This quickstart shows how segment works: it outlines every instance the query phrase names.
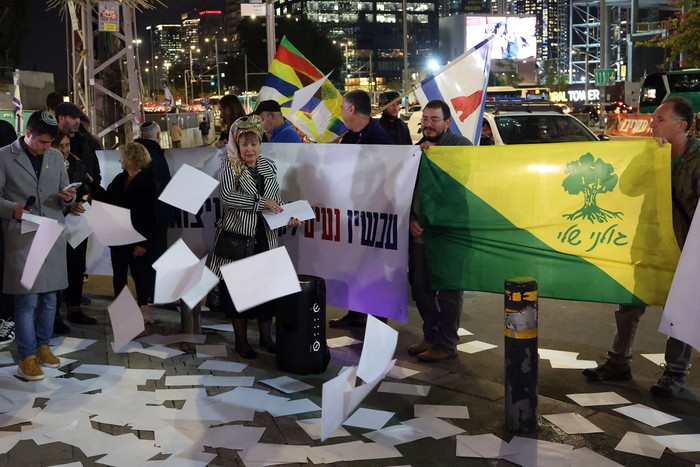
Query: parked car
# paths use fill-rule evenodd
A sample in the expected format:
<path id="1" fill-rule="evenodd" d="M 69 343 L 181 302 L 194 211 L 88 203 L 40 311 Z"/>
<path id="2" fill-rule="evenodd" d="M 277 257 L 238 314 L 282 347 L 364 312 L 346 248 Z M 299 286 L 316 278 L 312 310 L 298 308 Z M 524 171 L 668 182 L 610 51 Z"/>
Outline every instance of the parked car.
<path id="1" fill-rule="evenodd" d="M 571 115 L 554 110 L 488 110 L 484 112 L 483 120 L 491 129 L 491 143 L 485 138 L 481 145 L 493 144 L 497 145 L 512 144 L 527 144 L 561 142 L 590 141 L 607 140 L 608 136 L 603 135 L 599 137 L 578 119 Z M 422 138 L 420 127 L 421 112 L 413 114 L 407 123 L 414 145 Z"/>

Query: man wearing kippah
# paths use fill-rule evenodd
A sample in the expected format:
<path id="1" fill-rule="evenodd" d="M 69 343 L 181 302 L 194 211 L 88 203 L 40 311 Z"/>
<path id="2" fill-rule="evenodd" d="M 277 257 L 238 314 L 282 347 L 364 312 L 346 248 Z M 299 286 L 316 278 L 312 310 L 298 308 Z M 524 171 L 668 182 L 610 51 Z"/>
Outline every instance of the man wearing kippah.
<path id="1" fill-rule="evenodd" d="M 28 289 L 21 281 L 36 232 L 22 233 L 22 216 L 31 213 L 64 224 L 63 207 L 76 198 L 76 188 L 67 188 L 69 179 L 61 154 L 50 147 L 58 131 L 56 119 L 48 112 L 37 111 L 29 117 L 25 136 L 0 150 L 0 214 L 4 236 L 5 250 L 3 291 L 15 296 L 15 316 L 17 349 L 21 359 L 17 371 L 19 375 L 27 380 L 37 380 L 45 378 L 41 366 L 56 368 L 60 366 L 60 362 L 47 345 L 52 333 L 57 304 L 57 291 L 68 286 L 66 270 L 66 240 L 62 233 L 52 247 L 43 263 L 33 284 Z"/>

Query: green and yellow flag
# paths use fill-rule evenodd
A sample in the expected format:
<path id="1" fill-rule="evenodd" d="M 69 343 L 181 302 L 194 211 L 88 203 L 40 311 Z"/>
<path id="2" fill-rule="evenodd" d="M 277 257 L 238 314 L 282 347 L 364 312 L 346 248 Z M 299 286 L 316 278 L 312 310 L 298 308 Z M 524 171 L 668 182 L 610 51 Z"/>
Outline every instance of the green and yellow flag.
<path id="1" fill-rule="evenodd" d="M 426 251 L 430 262 L 432 286 L 437 289 L 457 289 L 502 292 L 504 280 L 516 276 L 531 276 L 538 281 L 540 295 L 553 298 L 627 304 L 661 305 L 665 302 L 680 252 L 673 232 L 670 180 L 670 144 L 662 148 L 652 139 L 621 141 L 475 147 L 433 147 L 422 157 L 419 184 Z"/>

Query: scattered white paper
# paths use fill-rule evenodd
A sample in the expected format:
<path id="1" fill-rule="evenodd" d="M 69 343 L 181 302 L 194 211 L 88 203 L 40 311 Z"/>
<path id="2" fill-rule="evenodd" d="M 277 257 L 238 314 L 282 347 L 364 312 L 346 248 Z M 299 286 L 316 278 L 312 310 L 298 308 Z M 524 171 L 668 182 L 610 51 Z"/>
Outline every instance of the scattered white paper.
<path id="1" fill-rule="evenodd" d="M 460 337 L 464 336 L 468 336 L 473 335 L 473 333 L 465 329 L 460 327 L 457 332 L 458 336 Z"/>
<path id="2" fill-rule="evenodd" d="M 139 353 L 157 358 L 163 359 L 170 358 L 184 354 L 186 352 L 176 349 L 174 349 L 162 346 L 154 346 L 147 348 L 133 349 L 129 351 Z"/>
<path id="3" fill-rule="evenodd" d="M 668 448 L 675 453 L 684 452 L 696 452 L 700 451 L 700 434 L 696 433 L 696 434 L 663 435 L 657 436 L 652 436 L 653 439 L 660 444 Z"/>
<path id="4" fill-rule="evenodd" d="M 623 467 L 622 464 L 617 463 L 587 448 L 580 448 L 572 451 L 568 458 L 569 467 L 589 467 L 593 466 L 598 467 Z"/>
<path id="5" fill-rule="evenodd" d="M 170 303 L 179 300 L 183 293 L 201 281 L 205 258 L 201 260 L 195 256 L 183 240 L 179 239 L 153 263 L 153 267 L 156 271 L 156 278 L 154 298 L 154 303 Z"/>
<path id="6" fill-rule="evenodd" d="M 303 446 L 287 445 L 259 443 L 250 447 L 245 453 L 242 460 L 246 463 L 253 461 L 271 463 L 306 463 L 308 452 L 311 446 Z"/>
<path id="7" fill-rule="evenodd" d="M 29 290 L 33 287 L 35 281 L 45 261 L 54 245 L 59 238 L 64 229 L 63 225 L 54 219 L 44 218 L 39 227 L 32 241 L 24 268 L 20 282 L 22 286 Z"/>
<path id="8" fill-rule="evenodd" d="M 238 373 L 244 370 L 248 365 L 248 364 L 236 362 L 213 360 L 207 360 L 197 368 L 201 371 L 209 370 L 210 371 L 217 371 Z"/>
<path id="9" fill-rule="evenodd" d="M 477 456 L 487 458 L 500 458 L 504 456 L 516 453 L 515 447 L 492 434 L 470 435 L 460 435 L 456 436 L 458 457 L 473 457 L 472 452 Z M 461 445 L 467 448 L 470 452 L 461 451 L 459 446 Z"/>
<path id="10" fill-rule="evenodd" d="M 465 343 L 457 345 L 457 350 L 467 353 L 472 354 L 498 347 L 495 345 L 480 341 L 476 340 Z"/>
<path id="11" fill-rule="evenodd" d="M 6 365 L 14 363 L 14 359 L 9 351 L 2 351 L 4 352 L 0 352 L 0 365 Z M 2 412 L 1 409 L 0 412 Z"/>
<path id="12" fill-rule="evenodd" d="M 514 453 L 502 456 L 503 458 L 526 467 L 545 466 L 556 466 L 567 465 L 567 460 L 573 450 L 573 446 L 557 443 L 516 436 L 509 442 L 509 447 L 513 449 Z"/>
<path id="13" fill-rule="evenodd" d="M 659 354 L 641 354 L 641 356 L 647 359 L 656 365 L 659 366 L 663 363 L 665 363 L 665 354 L 661 353 L 657 353 Z"/>
<path id="14" fill-rule="evenodd" d="M 434 405 L 414 404 L 414 417 L 434 417 L 439 418 L 462 419 L 470 419 L 468 406 L 444 405 Z"/>
<path id="15" fill-rule="evenodd" d="M 339 427 L 346 418 L 349 411 L 346 406 L 346 393 L 350 393 L 355 386 L 356 378 L 356 367 L 352 367 L 335 377 L 325 382 L 322 387 L 322 433 L 321 440 L 324 441 Z"/>
<path id="16" fill-rule="evenodd" d="M 538 348 L 538 354 L 540 359 L 547 359 L 570 360 L 577 360 L 579 353 L 575 352 L 556 350 L 549 349 L 543 348 Z"/>
<path id="17" fill-rule="evenodd" d="M 314 419 L 296 420 L 297 424 L 314 440 L 320 440 L 321 436 L 321 418 L 316 418 Z M 351 436 L 349 432 L 341 426 L 328 436 L 330 438 L 347 436 Z"/>
<path id="18" fill-rule="evenodd" d="M 372 315 L 368 315 L 367 320 L 363 348 L 357 370 L 357 376 L 366 382 L 372 381 L 382 377 L 387 373 L 390 368 L 389 363 L 391 362 L 398 340 L 398 332 Z"/>
<path id="19" fill-rule="evenodd" d="M 51 339 L 49 345 L 53 347 L 52 352 L 57 356 L 61 356 L 76 351 L 85 349 L 97 341 L 93 339 L 84 339 L 65 336 L 60 336 Z"/>
<path id="20" fill-rule="evenodd" d="M 628 404 L 631 402 L 614 392 L 602 392 L 600 393 L 589 393 L 567 394 L 567 396 L 575 402 L 582 406 L 618 405 L 623 404 Z"/>
<path id="21" fill-rule="evenodd" d="M 411 384 L 388 382 L 382 382 L 378 389 L 378 392 L 392 393 L 399 394 L 417 396 L 427 396 L 431 386 L 423 385 Z"/>
<path id="22" fill-rule="evenodd" d="M 362 343 L 362 341 L 353 338 L 348 336 L 339 336 L 341 337 L 332 338 L 327 340 L 327 346 L 330 348 L 335 348 L 352 345 Z"/>
<path id="23" fill-rule="evenodd" d="M 400 380 L 413 376 L 419 373 L 419 371 L 402 367 L 396 366 L 394 364 L 387 374 L 389 377 Z"/>
<path id="24" fill-rule="evenodd" d="M 615 448 L 616 450 L 658 459 L 662 456 L 665 449 L 665 446 L 656 441 L 653 436 L 628 431 Z"/>
<path id="25" fill-rule="evenodd" d="M 408 425 L 401 424 L 384 428 L 363 434 L 364 436 L 381 445 L 388 446 L 393 446 L 420 439 L 427 438 L 427 434 L 416 428 Z"/>
<path id="26" fill-rule="evenodd" d="M 288 253 L 285 247 L 279 247 L 224 265 L 220 269 L 234 304 L 239 313 L 266 302 L 301 291 L 297 275 Z M 246 277 L 246 281 L 238 280 L 242 277 Z"/>
<path id="27" fill-rule="evenodd" d="M 666 424 L 681 420 L 680 418 L 671 415 L 649 407 L 639 404 L 636 404 L 613 409 L 615 411 L 624 415 L 653 427 L 657 427 Z"/>
<path id="28" fill-rule="evenodd" d="M 111 246 L 126 245 L 140 242 L 146 239 L 132 227 L 130 214 L 130 210 L 125 208 L 120 207 L 98 201 L 93 201 L 91 213 L 88 217 L 90 227 L 101 244 L 105 246 Z"/>
<path id="29" fill-rule="evenodd" d="M 596 361 L 590 360 L 562 359 L 552 358 L 549 359 L 551 367 L 554 369 L 578 369 L 580 370 L 590 368 L 596 368 L 598 365 Z"/>
<path id="30" fill-rule="evenodd" d="M 291 217 L 297 218 L 299 221 L 303 221 L 315 218 L 315 213 L 306 199 L 293 202 L 282 205 L 283 211 L 279 213 L 272 213 L 267 211 L 263 211 L 262 214 L 269 228 L 273 230 L 287 225 Z"/>
<path id="31" fill-rule="evenodd" d="M 302 391 L 313 388 L 313 386 L 309 384 L 299 381 L 287 376 L 282 376 L 277 378 L 265 380 L 261 380 L 260 382 L 267 385 L 272 387 L 280 391 L 288 394 L 297 392 Z"/>
<path id="32" fill-rule="evenodd" d="M 448 422 L 435 417 L 423 416 L 402 422 L 403 425 L 406 425 L 421 431 L 427 435 L 434 439 L 441 439 L 463 433 L 465 430 Z"/>
<path id="33" fill-rule="evenodd" d="M 137 303 L 133 297 L 129 289 L 125 286 L 118 296 L 108 307 L 108 311 L 114 336 L 114 344 L 118 351 L 136 336 L 145 331 L 145 327 L 143 317 Z"/>
<path id="34" fill-rule="evenodd" d="M 184 163 L 178 170 L 163 190 L 159 198 L 159 200 L 190 213 L 196 215 L 204 203 L 219 184 L 218 181 L 205 173 Z"/>
<path id="35" fill-rule="evenodd" d="M 391 418 L 395 414 L 392 412 L 385 411 L 363 408 L 359 408 L 342 424 L 345 426 L 349 426 L 375 430 L 381 429 Z"/>
<path id="36" fill-rule="evenodd" d="M 205 296 L 218 284 L 219 280 L 218 276 L 212 272 L 209 268 L 203 267 L 199 281 L 195 283 L 187 290 L 182 294 L 181 298 L 187 305 L 191 309 L 198 305 Z M 205 257 L 201 260 L 204 261 Z"/>
<path id="37" fill-rule="evenodd" d="M 233 328 L 231 323 L 227 323 L 225 324 L 202 324 L 202 328 L 205 329 L 210 329 L 221 332 L 233 332 Z"/>
<path id="38" fill-rule="evenodd" d="M 544 417 L 563 431 L 568 434 L 598 433 L 604 431 L 598 427 L 587 419 L 577 413 L 564 413 L 560 414 L 543 415 Z"/>
<path id="39" fill-rule="evenodd" d="M 74 248 L 76 248 L 92 234 L 92 230 L 89 223 L 88 218 L 91 211 L 91 207 L 90 203 L 82 203 L 85 210 L 85 212 L 79 215 L 70 214 L 65 217 L 65 229 L 68 243 Z"/>
<path id="40" fill-rule="evenodd" d="M 21 229 L 20 231 L 22 235 L 36 231 L 39 227 L 42 221 L 45 217 L 37 215 L 26 213 L 22 213 L 21 222 Z"/>
<path id="41" fill-rule="evenodd" d="M 228 357 L 227 346 L 223 344 L 219 344 L 215 345 L 196 345 L 196 356 L 199 358 L 205 358 Z"/>

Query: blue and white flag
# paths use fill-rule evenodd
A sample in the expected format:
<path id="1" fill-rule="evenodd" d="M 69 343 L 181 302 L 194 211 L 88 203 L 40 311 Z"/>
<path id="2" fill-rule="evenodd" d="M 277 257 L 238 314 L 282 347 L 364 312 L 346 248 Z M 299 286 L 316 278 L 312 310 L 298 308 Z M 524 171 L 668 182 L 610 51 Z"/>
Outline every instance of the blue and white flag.
<path id="1" fill-rule="evenodd" d="M 172 94 L 167 84 L 164 88 L 165 101 L 171 106 L 174 105 L 174 99 Z"/>
<path id="2" fill-rule="evenodd" d="M 421 106 L 425 106 L 429 101 L 438 99 L 447 103 L 450 108 L 452 120 L 450 127 L 451 132 L 467 137 L 475 145 L 479 144 L 480 134 L 490 67 L 490 60 L 491 36 L 470 49 L 460 56 L 420 82 L 414 89 L 415 94 Z"/>
<path id="3" fill-rule="evenodd" d="M 20 96 L 20 90 L 19 83 L 17 80 L 14 89 L 14 95 L 12 101 L 14 106 L 15 114 L 15 128 L 18 133 L 22 132 L 23 128 L 23 108 Z"/>

